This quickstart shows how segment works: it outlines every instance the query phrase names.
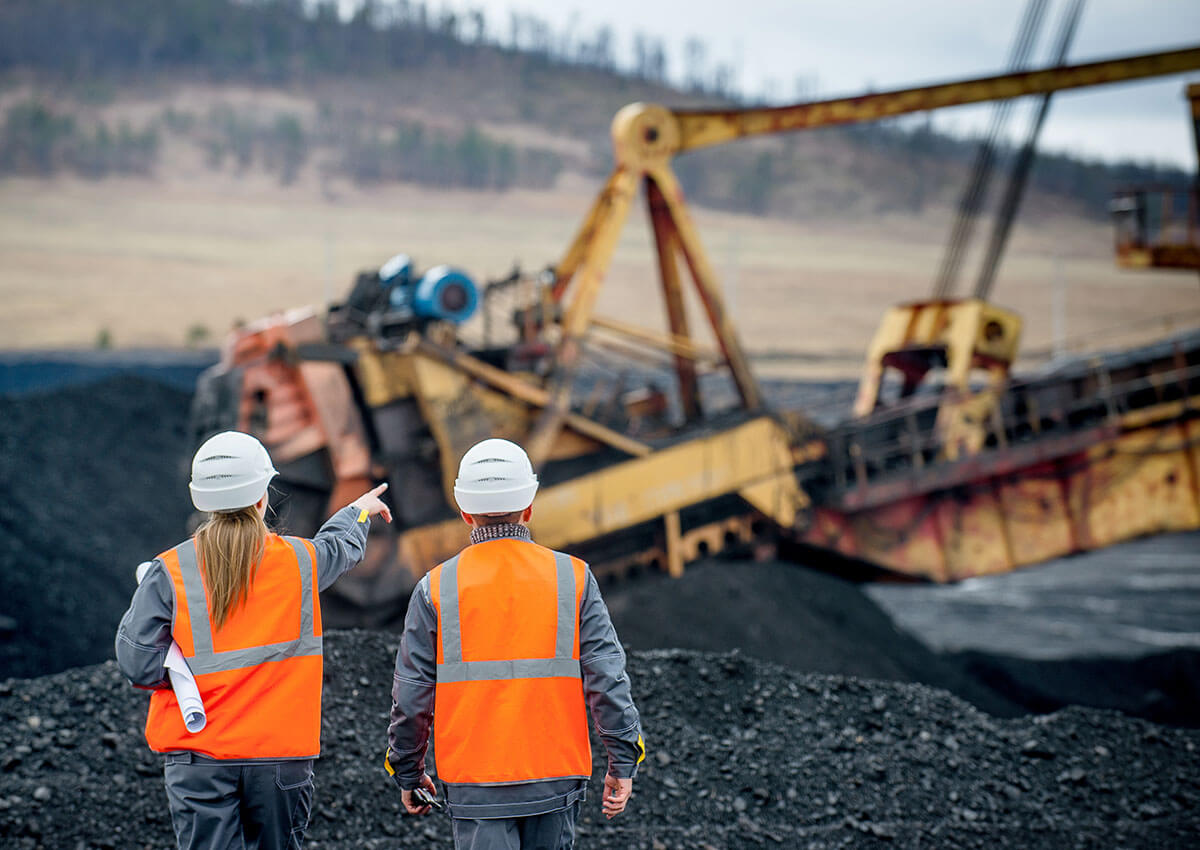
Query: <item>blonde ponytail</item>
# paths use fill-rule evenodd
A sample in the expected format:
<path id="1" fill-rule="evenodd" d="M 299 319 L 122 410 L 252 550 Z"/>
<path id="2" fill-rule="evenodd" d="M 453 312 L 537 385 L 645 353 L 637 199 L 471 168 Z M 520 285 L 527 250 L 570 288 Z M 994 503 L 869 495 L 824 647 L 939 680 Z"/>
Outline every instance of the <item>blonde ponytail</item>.
<path id="1" fill-rule="evenodd" d="M 221 628 L 240 604 L 246 600 L 256 569 L 263 557 L 268 530 L 257 509 L 254 505 L 234 511 L 214 513 L 196 531 L 195 540 L 206 582 L 211 616 L 216 630 Z"/>

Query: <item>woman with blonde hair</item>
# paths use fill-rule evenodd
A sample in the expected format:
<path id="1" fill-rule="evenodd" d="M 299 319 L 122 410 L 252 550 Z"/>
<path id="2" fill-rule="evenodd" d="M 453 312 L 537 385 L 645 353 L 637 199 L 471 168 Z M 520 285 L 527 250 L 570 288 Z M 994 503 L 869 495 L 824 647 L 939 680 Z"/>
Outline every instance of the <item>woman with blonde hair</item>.
<path id="1" fill-rule="evenodd" d="M 264 523 L 270 481 L 277 473 L 265 448 L 251 435 L 229 430 L 204 442 L 193 459 L 190 489 L 194 506 L 210 514 L 192 538 L 149 561 L 116 636 L 117 664 L 134 686 L 152 690 L 145 732 L 150 749 L 164 754 L 164 778 L 178 848 L 299 848 L 308 823 L 313 791 L 312 762 L 319 755 L 322 675 L 322 632 L 319 593 L 363 558 L 370 517 L 377 514 L 390 523 L 392 513 L 379 498 L 388 485 L 380 485 L 334 514 L 311 540 L 273 534 Z M 186 661 L 202 700 L 204 717 L 197 724 L 185 721 L 165 667 L 168 652 Z"/>

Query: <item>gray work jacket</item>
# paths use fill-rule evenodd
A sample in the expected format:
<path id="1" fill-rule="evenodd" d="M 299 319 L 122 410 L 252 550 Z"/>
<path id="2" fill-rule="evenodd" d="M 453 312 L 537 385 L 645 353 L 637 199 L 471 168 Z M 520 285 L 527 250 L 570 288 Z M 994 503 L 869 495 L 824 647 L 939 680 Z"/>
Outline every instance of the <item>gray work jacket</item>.
<path id="1" fill-rule="evenodd" d="M 639 714 L 632 699 L 630 683 L 625 671 L 625 656 L 592 572 L 585 568 L 586 582 L 579 608 L 579 644 L 584 696 L 598 734 L 608 754 L 608 773 L 617 778 L 633 778 L 644 752 Z M 429 576 L 425 575 L 414 590 L 409 603 L 394 675 L 388 759 L 395 781 L 404 790 L 416 789 L 425 770 L 425 758 L 435 714 L 437 615 L 430 596 Z M 480 819 L 531 816 L 561 810 L 586 797 L 587 780 L 570 778 L 498 785 L 446 784 L 446 804 L 453 817 Z"/>
<path id="2" fill-rule="evenodd" d="M 169 687 L 164 661 L 171 642 L 175 605 L 174 585 L 164 565 L 156 559 L 135 591 L 129 608 L 120 622 L 115 641 L 115 650 L 118 667 L 132 685 L 147 689 Z M 346 507 L 334 514 L 321 528 L 312 540 L 315 551 L 318 589 L 324 590 L 335 582 L 337 578 L 360 562 L 364 554 L 369 522 L 357 522 L 359 508 Z"/>

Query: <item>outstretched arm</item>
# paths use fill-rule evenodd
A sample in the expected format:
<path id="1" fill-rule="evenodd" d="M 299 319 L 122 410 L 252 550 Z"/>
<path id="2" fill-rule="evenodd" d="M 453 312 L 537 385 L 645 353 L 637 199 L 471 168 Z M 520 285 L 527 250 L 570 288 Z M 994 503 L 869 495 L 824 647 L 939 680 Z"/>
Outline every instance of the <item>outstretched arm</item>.
<path id="1" fill-rule="evenodd" d="M 312 541 L 317 555 L 318 588 L 323 591 L 333 584 L 341 575 L 361 562 L 364 555 L 370 516 L 380 515 L 390 524 L 392 517 L 390 510 L 380 497 L 388 485 L 384 483 L 363 495 L 336 513 L 325 522 Z"/>

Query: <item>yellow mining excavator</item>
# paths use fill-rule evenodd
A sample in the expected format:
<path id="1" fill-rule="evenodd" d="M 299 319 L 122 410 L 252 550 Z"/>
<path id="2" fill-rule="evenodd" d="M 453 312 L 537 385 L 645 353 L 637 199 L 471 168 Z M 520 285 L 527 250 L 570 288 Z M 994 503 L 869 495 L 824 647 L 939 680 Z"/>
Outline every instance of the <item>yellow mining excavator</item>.
<path id="1" fill-rule="evenodd" d="M 307 534 L 328 511 L 375 481 L 390 480 L 397 522 L 374 533 L 365 566 L 339 583 L 330 616 L 340 622 L 383 623 L 397 614 L 414 579 L 465 545 L 466 531 L 450 498 L 458 459 L 477 439 L 500 435 L 526 444 L 543 480 L 532 525 L 539 542 L 579 553 L 602 575 L 656 566 L 678 575 L 688 561 L 728 546 L 794 541 L 884 568 L 938 580 L 1008 569 L 1150 531 L 1200 526 L 1197 475 L 1200 428 L 1200 334 L 1111 363 L 1096 362 L 1027 383 L 1009 379 L 1021 328 L 1017 315 L 979 299 L 926 301 L 889 310 L 869 350 L 854 416 L 831 429 L 768 403 L 748 361 L 670 164 L 682 152 L 751 137 L 1200 69 L 1200 47 L 776 108 L 681 111 L 642 102 L 622 108 L 611 125 L 616 165 L 561 261 L 538 277 L 515 275 L 479 291 L 463 273 L 441 266 L 419 274 L 405 255 L 359 277 L 349 297 L 322 318 L 310 311 L 270 317 L 235 331 L 219 364 L 201 379 L 193 412 L 197 439 L 229 426 L 254 431 L 266 442 L 281 473 L 283 524 Z M 596 299 L 638 190 L 644 190 L 657 253 L 667 330 L 657 333 L 593 315 Z M 583 363 L 600 330 L 615 344 L 668 360 L 671 379 L 606 390 Z M 457 328 L 479 305 L 489 322 L 500 304 L 512 305 L 512 337 L 500 346 L 468 346 Z M 679 260 L 686 266 L 717 343 L 712 350 L 692 339 Z M 738 400 L 722 409 L 708 397 L 717 376 L 729 376 Z M 936 392 L 918 392 L 933 368 L 945 367 L 946 383 Z M 903 376 L 898 399 L 885 402 L 881 388 L 889 373 Z"/>

